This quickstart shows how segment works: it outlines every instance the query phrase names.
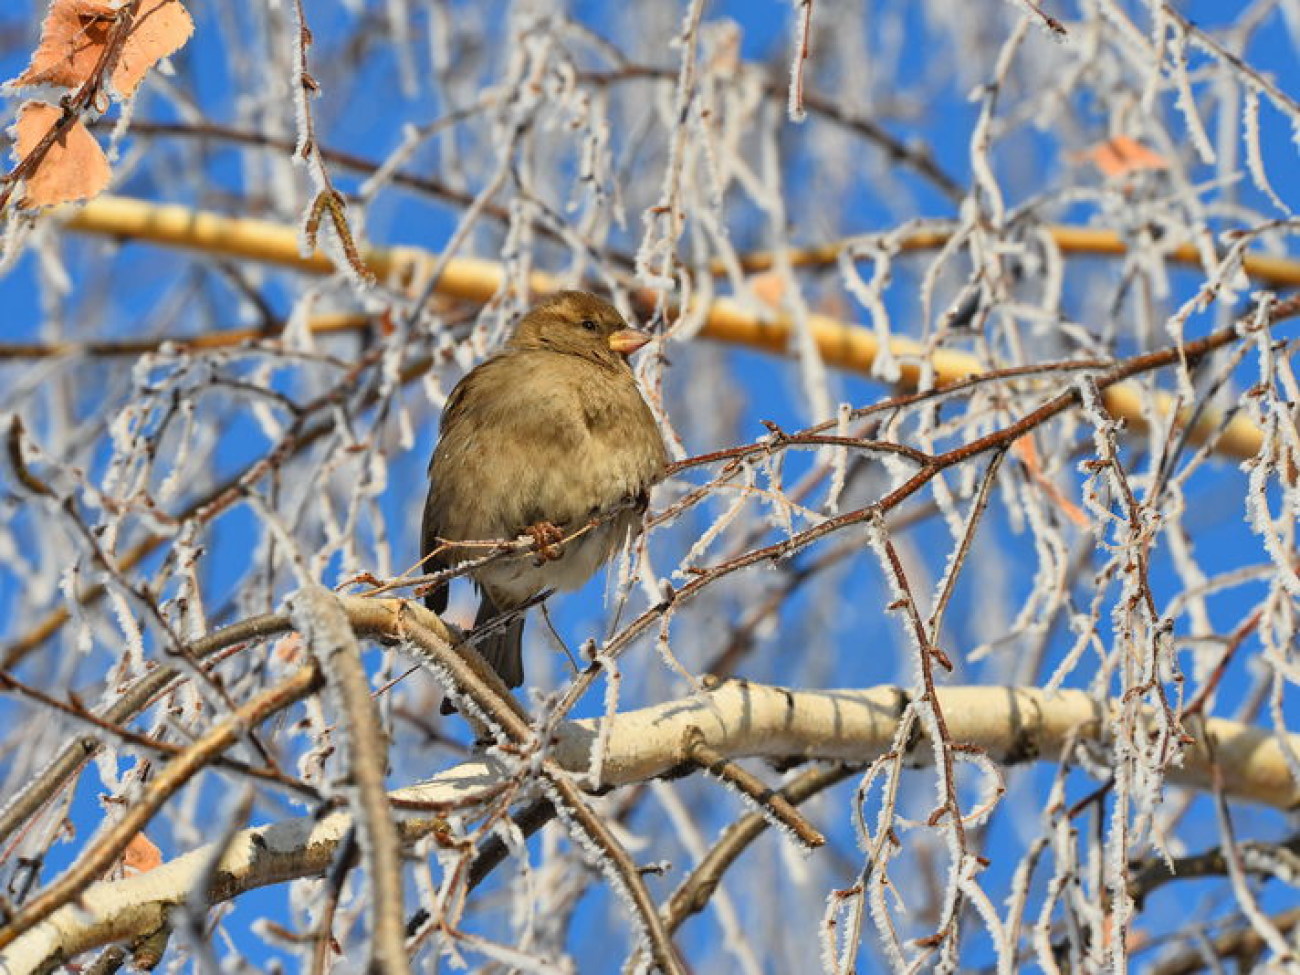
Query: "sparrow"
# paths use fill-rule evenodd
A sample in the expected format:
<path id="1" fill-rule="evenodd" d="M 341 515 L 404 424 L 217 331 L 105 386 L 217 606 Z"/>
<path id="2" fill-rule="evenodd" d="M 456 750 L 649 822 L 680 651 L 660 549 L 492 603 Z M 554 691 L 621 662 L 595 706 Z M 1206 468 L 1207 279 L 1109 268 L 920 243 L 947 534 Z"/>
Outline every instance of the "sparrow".
<path id="1" fill-rule="evenodd" d="M 623 546 L 640 524 L 651 486 L 664 476 L 668 458 L 658 426 L 637 385 L 627 357 L 651 340 L 647 333 L 630 328 L 613 304 L 585 291 L 561 291 L 539 302 L 523 317 L 501 351 L 467 373 L 454 388 L 442 413 L 440 434 L 429 467 L 430 485 L 423 513 L 421 547 L 427 572 L 490 555 L 491 547 L 459 545 L 455 542 L 514 540 L 527 534 L 534 538 L 533 550 L 494 559 L 469 572 L 480 595 L 475 630 L 505 616 L 513 617 L 476 641 L 478 650 L 511 689 L 524 682 L 521 641 L 525 621 L 516 611 L 545 591 L 578 589 Z M 447 609 L 448 586 L 444 583 L 425 594 L 426 605 L 437 614 Z M 455 710 L 448 700 L 443 702 L 444 715 Z"/>

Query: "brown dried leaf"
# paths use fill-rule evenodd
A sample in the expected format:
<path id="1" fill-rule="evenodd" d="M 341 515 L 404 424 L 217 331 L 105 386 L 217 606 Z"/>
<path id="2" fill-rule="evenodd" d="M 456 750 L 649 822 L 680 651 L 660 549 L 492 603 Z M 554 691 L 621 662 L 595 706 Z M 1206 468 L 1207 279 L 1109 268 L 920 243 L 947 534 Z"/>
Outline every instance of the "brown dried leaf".
<path id="1" fill-rule="evenodd" d="M 1165 158 L 1131 137 L 1120 135 L 1092 147 L 1082 154 L 1083 158 L 1091 162 L 1108 178 L 1116 178 L 1143 171 L 1169 169 L 1169 162 Z"/>
<path id="2" fill-rule="evenodd" d="M 1064 493 L 1043 471 L 1032 434 L 1026 434 L 1015 441 L 1012 448 L 1014 453 L 1021 459 L 1034 482 L 1038 484 L 1064 515 L 1078 527 L 1086 528 L 1091 524 L 1091 520 L 1084 510 L 1067 497 Z"/>
<path id="3" fill-rule="evenodd" d="M 51 0 L 40 42 L 27 69 L 14 81 L 15 85 L 49 84 L 75 89 L 90 79 L 103 53 L 117 13 L 113 6 L 103 0 Z M 134 22 L 111 70 L 111 84 L 123 97 L 129 97 L 152 66 L 184 45 L 193 31 L 192 19 L 180 0 L 141 0 Z"/>
<path id="4" fill-rule="evenodd" d="M 115 16 L 115 10 L 107 3 L 96 0 L 51 0 L 42 29 L 40 42 L 26 70 L 13 81 L 15 85 L 49 84 L 70 88 L 77 87 L 90 77 L 102 53 Z"/>
<path id="5" fill-rule="evenodd" d="M 301 635 L 295 632 L 278 639 L 273 646 L 272 655 L 277 662 L 287 665 L 292 664 L 302 659 L 305 649 L 305 645 Z"/>
<path id="6" fill-rule="evenodd" d="M 124 875 L 128 876 L 147 872 L 161 865 L 162 861 L 161 850 L 141 831 L 135 835 L 129 842 L 125 850 L 121 861 Z"/>
<path id="7" fill-rule="evenodd" d="M 779 309 L 785 296 L 787 283 L 785 276 L 775 271 L 768 271 L 753 275 L 749 281 L 752 291 L 758 299 L 773 309 Z"/>
<path id="8" fill-rule="evenodd" d="M 20 205 L 26 208 L 49 206 L 86 199 L 95 196 L 107 186 L 111 172 L 108 161 L 96 140 L 79 120 L 75 120 L 46 151 L 34 170 L 25 176 L 25 195 Z M 62 110 L 55 106 L 30 100 L 20 108 L 18 119 L 10 130 L 15 140 L 15 157 L 20 161 L 25 160 L 52 130 L 62 117 Z"/>
<path id="9" fill-rule="evenodd" d="M 139 7 L 134 24 L 113 71 L 112 79 L 114 88 L 125 97 L 129 97 L 145 75 L 158 61 L 180 49 L 193 33 L 193 21 L 180 0 L 143 0 Z"/>

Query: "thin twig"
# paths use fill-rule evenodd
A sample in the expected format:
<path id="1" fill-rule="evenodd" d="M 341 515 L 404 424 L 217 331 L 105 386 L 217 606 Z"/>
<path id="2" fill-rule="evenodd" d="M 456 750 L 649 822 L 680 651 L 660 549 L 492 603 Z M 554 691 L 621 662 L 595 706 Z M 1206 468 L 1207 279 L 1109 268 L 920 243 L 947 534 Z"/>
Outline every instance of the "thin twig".
<path id="1" fill-rule="evenodd" d="M 664 909 L 665 924 L 671 933 L 691 916 L 704 910 L 726 871 L 740 856 L 771 824 L 769 817 L 753 811 L 730 826 L 672 895 Z M 835 764 L 818 766 L 808 769 L 781 788 L 779 795 L 793 807 L 855 774 L 852 766 Z"/>
<path id="2" fill-rule="evenodd" d="M 769 787 L 755 776 L 709 747 L 699 727 L 691 727 L 683 743 L 683 752 L 686 758 L 723 782 L 738 790 L 776 822 L 786 828 L 808 850 L 824 845 L 825 837 L 803 817 L 789 800 L 780 792 Z"/>
<path id="3" fill-rule="evenodd" d="M 306 666 L 279 684 L 263 692 L 236 709 L 147 782 L 139 799 L 125 810 L 121 819 L 105 830 L 56 881 L 27 903 L 0 928 L 0 948 L 10 944 L 21 934 L 30 929 L 76 897 L 88 884 L 101 877 L 168 800 L 218 755 L 241 739 L 246 728 L 253 727 L 316 690 L 322 681 L 316 666 Z"/>
<path id="4" fill-rule="evenodd" d="M 637 916 L 650 943 L 650 954 L 663 975 L 685 975 L 686 968 L 667 928 L 645 884 L 644 877 L 629 854 L 601 817 L 596 815 L 567 773 L 548 761 L 547 777 L 554 794 L 552 798 L 561 819 L 570 821 L 569 829 L 581 832 L 601 853 L 602 865 L 607 866 L 634 904 Z M 589 851 L 588 843 L 578 843 L 579 849 Z"/>
<path id="5" fill-rule="evenodd" d="M 386 796 L 385 778 L 388 762 L 387 739 L 362 661 L 360 645 L 338 597 L 318 584 L 302 587 L 289 601 L 291 620 L 303 636 L 341 709 L 340 722 L 347 748 L 346 770 L 352 787 L 351 804 L 359 830 L 369 881 L 368 902 L 372 933 L 370 970 L 398 975 L 411 971 L 405 947 L 403 895 L 402 849 Z"/>

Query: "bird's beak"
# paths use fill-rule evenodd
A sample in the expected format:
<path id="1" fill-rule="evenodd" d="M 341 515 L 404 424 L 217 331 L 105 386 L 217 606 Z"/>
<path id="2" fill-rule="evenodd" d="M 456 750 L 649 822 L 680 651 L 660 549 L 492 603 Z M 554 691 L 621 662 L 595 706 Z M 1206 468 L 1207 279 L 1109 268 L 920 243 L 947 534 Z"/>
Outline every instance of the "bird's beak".
<path id="1" fill-rule="evenodd" d="M 611 334 L 608 339 L 608 345 L 614 351 L 625 356 L 631 355 L 649 342 L 653 336 L 645 332 L 631 328 L 625 328 Z"/>

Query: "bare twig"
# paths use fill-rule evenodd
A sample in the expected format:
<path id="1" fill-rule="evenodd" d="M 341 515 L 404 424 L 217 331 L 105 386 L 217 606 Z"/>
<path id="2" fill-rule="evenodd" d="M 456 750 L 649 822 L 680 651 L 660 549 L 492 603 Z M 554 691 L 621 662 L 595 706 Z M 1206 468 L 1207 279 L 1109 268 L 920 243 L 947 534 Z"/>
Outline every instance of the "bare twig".
<path id="1" fill-rule="evenodd" d="M 676 930 L 689 917 L 704 910 L 726 871 L 740 856 L 771 824 L 770 818 L 762 813 L 753 812 L 733 823 L 671 896 L 664 910 L 665 922 L 670 932 Z M 806 770 L 782 787 L 776 794 L 793 807 L 855 774 L 851 765 L 820 765 Z"/>
<path id="2" fill-rule="evenodd" d="M 361 659 L 361 650 L 348 617 L 336 596 L 321 586 L 305 586 L 289 600 L 291 620 L 304 637 L 327 684 L 338 700 L 347 750 L 347 772 L 354 792 L 351 803 L 361 835 L 360 842 L 369 875 L 369 910 L 372 926 L 371 971 L 386 973 L 410 972 L 404 933 L 402 851 L 386 797 L 387 741 Z"/>
<path id="3" fill-rule="evenodd" d="M 767 786 L 758 778 L 733 762 L 729 761 L 706 744 L 702 732 L 697 728 L 689 728 L 683 743 L 683 751 L 687 759 L 695 763 L 707 772 L 738 790 L 776 822 L 788 830 L 805 848 L 812 849 L 825 844 L 825 837 L 805 819 L 782 793 Z"/>
<path id="4" fill-rule="evenodd" d="M 635 906 L 637 919 L 643 925 L 656 966 L 666 975 L 684 975 L 686 968 L 647 888 L 641 871 L 603 819 L 593 811 L 567 773 L 556 770 L 548 773 L 549 789 L 553 791 L 552 801 L 561 820 L 567 821 L 571 830 L 579 832 L 587 838 L 588 843 L 579 843 L 580 848 L 589 853 L 591 844 L 601 853 L 601 866 L 605 866 L 613 882 L 620 884 Z"/>
<path id="5" fill-rule="evenodd" d="M 0 948 L 10 945 L 20 936 L 76 897 L 92 882 L 103 874 L 171 797 L 216 756 L 240 740 L 245 731 L 311 693 L 320 686 L 320 672 L 315 666 L 301 669 L 288 679 L 260 694 L 234 711 L 176 759 L 168 764 L 145 786 L 141 798 L 126 809 L 121 819 L 107 828 L 60 878 L 27 903 L 0 927 Z"/>

